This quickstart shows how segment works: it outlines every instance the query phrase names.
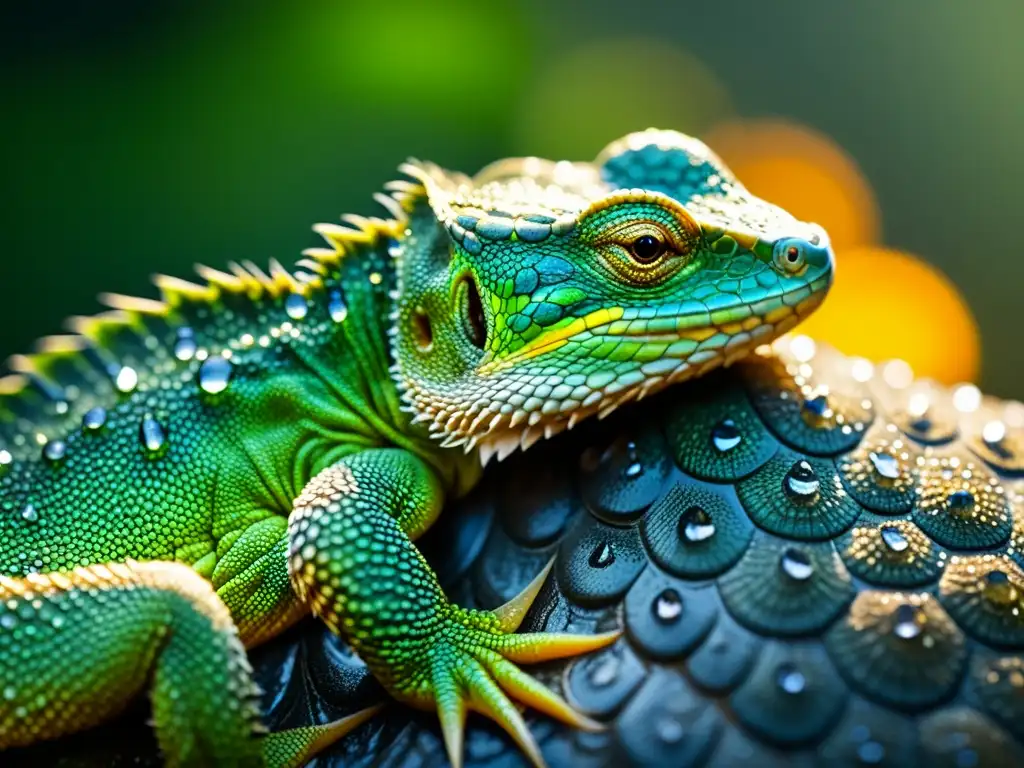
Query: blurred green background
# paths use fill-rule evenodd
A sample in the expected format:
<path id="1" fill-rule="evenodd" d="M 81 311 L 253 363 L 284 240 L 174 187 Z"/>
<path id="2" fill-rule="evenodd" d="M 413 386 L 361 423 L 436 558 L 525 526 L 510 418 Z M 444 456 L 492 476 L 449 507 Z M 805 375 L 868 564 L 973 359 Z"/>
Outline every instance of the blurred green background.
<path id="1" fill-rule="evenodd" d="M 152 296 L 147 277 L 157 271 L 187 276 L 196 261 L 218 266 L 234 258 L 290 260 L 314 241 L 308 225 L 348 212 L 377 213 L 370 197 L 410 154 L 469 172 L 502 155 L 533 154 L 586 160 L 621 133 L 654 125 L 705 135 L 753 118 L 778 117 L 823 137 L 856 168 L 873 200 L 850 212 L 877 241 L 916 255 L 952 280 L 980 328 L 982 353 L 979 383 L 992 394 L 1024 398 L 1021 223 L 1024 120 L 1024 4 L 1019 1 L 697 2 L 556 0 L 500 6 L 466 0 L 438 3 L 410 0 L 358 3 L 307 0 L 293 3 L 108 0 L 102 3 L 40 0 L 0 11 L 0 194 L 0 357 L 27 349 L 34 337 L 59 331 L 62 316 L 95 312 L 94 296 L 103 289 Z M 849 330 L 896 338 L 929 306 L 930 344 L 952 367 L 934 374 L 953 380 L 975 375 L 961 340 L 973 326 L 968 313 L 921 289 L 911 313 L 870 298 L 871 283 L 899 282 L 899 292 L 913 293 L 920 276 L 912 270 L 889 273 L 883 258 L 863 287 L 851 285 L 842 317 Z M 753 189 L 777 188 L 781 196 L 801 178 L 783 173 Z M 946 336 L 944 327 L 959 311 L 959 332 Z"/>

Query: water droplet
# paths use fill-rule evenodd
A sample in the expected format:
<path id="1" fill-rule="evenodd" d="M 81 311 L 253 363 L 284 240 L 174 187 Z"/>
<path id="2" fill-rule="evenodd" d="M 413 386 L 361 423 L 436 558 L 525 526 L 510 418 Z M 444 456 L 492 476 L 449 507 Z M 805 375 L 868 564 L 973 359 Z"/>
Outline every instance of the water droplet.
<path id="1" fill-rule="evenodd" d="M 644 469 L 638 458 L 636 444 L 633 442 L 628 442 L 626 446 L 627 452 L 627 457 L 629 462 L 623 471 L 624 476 L 628 479 L 634 479 L 643 474 Z"/>
<path id="2" fill-rule="evenodd" d="M 869 458 L 877 474 L 886 479 L 893 480 L 899 479 L 900 475 L 900 464 L 898 459 L 894 456 L 888 453 L 871 451 L 869 454 Z"/>
<path id="3" fill-rule="evenodd" d="M 308 312 L 308 305 L 305 297 L 298 293 L 290 293 L 285 301 L 285 311 L 290 318 L 297 321 L 305 318 Z"/>
<path id="4" fill-rule="evenodd" d="M 177 337 L 173 352 L 175 356 L 179 361 L 186 362 L 192 360 L 195 355 L 197 350 L 197 346 L 192 329 L 187 327 L 181 327 L 177 333 Z"/>
<path id="5" fill-rule="evenodd" d="M 343 322 L 347 317 L 348 309 L 340 291 L 334 290 L 329 294 L 328 311 L 330 316 L 333 321 L 337 323 Z"/>
<path id="6" fill-rule="evenodd" d="M 123 366 L 118 372 L 115 378 L 115 387 L 122 393 L 127 394 L 133 392 L 138 385 L 138 373 L 132 368 L 128 366 Z"/>
<path id="7" fill-rule="evenodd" d="M 43 455 L 46 460 L 52 463 L 57 463 L 61 461 L 65 458 L 67 449 L 66 442 L 56 439 L 47 442 L 43 448 Z"/>
<path id="8" fill-rule="evenodd" d="M 791 499 L 804 502 L 810 501 L 816 498 L 820 488 L 820 481 L 812 466 L 805 460 L 800 460 L 792 466 L 785 476 L 784 487 L 787 494 Z"/>
<path id="9" fill-rule="evenodd" d="M 864 742 L 858 746 L 857 755 L 859 762 L 866 765 L 878 765 L 885 759 L 885 750 L 882 744 L 876 741 L 869 740 Z"/>
<path id="10" fill-rule="evenodd" d="M 13 456 L 10 452 L 5 449 L 0 449 L 0 468 L 8 466 L 13 462 Z"/>
<path id="11" fill-rule="evenodd" d="M 1002 443 L 1006 436 L 1007 431 L 1006 424 L 1001 421 L 996 420 L 987 422 L 982 429 L 982 438 L 986 445 L 990 447 L 997 446 Z"/>
<path id="12" fill-rule="evenodd" d="M 589 557 L 589 565 L 594 568 L 604 568 L 609 566 L 614 562 L 615 558 L 612 547 L 606 542 L 602 542 L 594 548 Z"/>
<path id="13" fill-rule="evenodd" d="M 36 522 L 39 518 L 38 512 L 35 506 L 30 503 L 24 506 L 20 514 L 23 519 L 28 522 Z"/>
<path id="14" fill-rule="evenodd" d="M 1016 604 L 1019 600 L 1020 595 L 1016 587 L 1011 581 L 1009 575 L 1004 571 L 996 569 L 988 572 L 983 578 L 983 594 L 988 601 L 997 605 L 1008 606 Z"/>
<path id="15" fill-rule="evenodd" d="M 652 611 L 655 617 L 659 622 L 667 624 L 676 622 L 682 614 L 683 610 L 683 601 L 677 590 L 671 588 L 667 588 L 658 595 L 652 605 Z"/>
<path id="16" fill-rule="evenodd" d="M 204 361 L 199 370 L 198 379 L 200 388 L 208 394 L 213 395 L 219 394 L 226 390 L 232 374 L 233 367 L 230 361 L 219 355 L 215 355 Z"/>
<path id="17" fill-rule="evenodd" d="M 389 256 L 393 258 L 397 258 L 401 255 L 402 251 L 402 247 L 401 243 L 397 241 L 393 241 L 388 247 L 388 252 Z"/>
<path id="18" fill-rule="evenodd" d="M 591 667 L 588 677 L 591 684 L 597 687 L 604 687 L 614 682 L 618 675 L 619 669 L 619 664 L 614 656 L 607 654 Z"/>
<path id="19" fill-rule="evenodd" d="M 143 446 L 147 453 L 152 454 L 157 454 L 163 450 L 166 444 L 166 436 L 163 426 L 151 415 L 147 414 L 143 419 L 140 429 L 140 436 Z"/>
<path id="20" fill-rule="evenodd" d="M 893 615 L 893 633 L 898 637 L 905 640 L 910 640 L 919 636 L 922 632 L 926 617 L 922 609 L 918 606 L 905 603 L 897 607 Z"/>
<path id="21" fill-rule="evenodd" d="M 961 489 L 947 495 L 946 504 L 948 511 L 957 514 L 964 514 L 968 513 L 973 509 L 975 501 L 972 493 L 965 489 Z"/>
<path id="22" fill-rule="evenodd" d="M 806 687 L 806 678 L 792 663 L 783 663 L 777 668 L 776 677 L 777 684 L 781 690 L 790 695 L 796 695 L 802 693 Z"/>
<path id="23" fill-rule="evenodd" d="M 13 701 L 16 697 L 17 691 L 14 686 L 8 685 L 3 690 L 3 695 L 4 699 L 8 701 Z"/>
<path id="24" fill-rule="evenodd" d="M 906 551 L 909 547 L 909 543 L 907 539 L 898 527 L 891 525 L 884 525 L 881 529 L 880 534 L 884 543 L 890 551 L 898 553 Z"/>
<path id="25" fill-rule="evenodd" d="M 805 414 L 815 419 L 822 419 L 826 418 L 830 410 L 829 398 L 826 394 L 821 393 L 804 400 L 802 408 Z"/>
<path id="26" fill-rule="evenodd" d="M 679 742 L 685 736 L 685 730 L 682 723 L 677 719 L 669 715 L 659 717 L 655 724 L 655 730 L 660 740 L 665 743 L 672 744 Z"/>
<path id="27" fill-rule="evenodd" d="M 704 509 L 694 506 L 685 511 L 679 518 L 679 532 L 682 539 L 689 543 L 696 543 L 708 540 L 714 535 L 716 531 L 714 523 L 711 517 Z"/>
<path id="28" fill-rule="evenodd" d="M 725 453 L 730 451 L 737 447 L 742 441 L 742 436 L 735 422 L 731 419 L 725 419 L 712 429 L 711 438 L 714 448 L 721 453 Z"/>
<path id="29" fill-rule="evenodd" d="M 810 578 L 813 574 L 814 569 L 813 564 L 807 554 L 801 550 L 793 548 L 788 548 L 783 553 L 779 561 L 781 570 L 789 577 L 797 581 L 804 581 Z"/>
<path id="30" fill-rule="evenodd" d="M 95 432 L 101 429 L 105 426 L 107 418 L 107 411 L 102 407 L 98 406 L 89 410 L 84 414 L 82 423 L 85 430 L 91 432 Z"/>

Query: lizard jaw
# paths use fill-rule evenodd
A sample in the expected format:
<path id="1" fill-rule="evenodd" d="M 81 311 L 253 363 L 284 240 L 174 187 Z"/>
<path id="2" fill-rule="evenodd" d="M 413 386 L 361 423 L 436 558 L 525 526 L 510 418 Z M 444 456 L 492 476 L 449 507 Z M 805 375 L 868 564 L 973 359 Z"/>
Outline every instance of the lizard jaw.
<path id="1" fill-rule="evenodd" d="M 779 298 L 762 316 L 752 315 L 742 329 L 735 322 L 700 326 L 680 317 L 680 332 L 652 334 L 624 323 L 614 327 L 606 324 L 592 328 L 594 336 L 607 339 L 632 339 L 669 346 L 675 341 L 697 342 L 687 353 L 676 356 L 665 354 L 620 377 L 613 378 L 577 400 L 548 396 L 527 407 L 511 407 L 515 400 L 501 390 L 500 380 L 481 379 L 481 392 L 476 398 L 456 399 L 439 399 L 422 390 L 396 372 L 399 385 L 414 421 L 425 424 L 431 435 L 445 447 L 461 447 L 468 453 L 476 448 L 484 466 L 493 458 L 500 461 L 518 450 L 525 450 L 541 439 L 553 437 L 592 415 L 604 418 L 626 403 L 652 395 L 670 385 L 702 375 L 720 366 L 727 366 L 792 329 L 820 305 L 830 284 L 830 276 L 825 276 L 811 285 L 808 294 L 791 308 Z"/>

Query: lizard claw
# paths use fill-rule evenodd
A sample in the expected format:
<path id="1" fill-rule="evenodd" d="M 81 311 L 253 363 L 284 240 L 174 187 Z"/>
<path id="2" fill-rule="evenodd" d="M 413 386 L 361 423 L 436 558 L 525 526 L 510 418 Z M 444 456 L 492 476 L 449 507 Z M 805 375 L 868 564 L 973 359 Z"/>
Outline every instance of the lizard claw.
<path id="1" fill-rule="evenodd" d="M 540 589 L 550 569 L 550 565 L 516 598 L 495 611 L 468 611 L 453 606 L 432 649 L 428 679 L 431 691 L 427 697 L 437 709 L 447 752 L 454 768 L 461 768 L 466 715 L 469 710 L 480 713 L 496 722 L 511 736 L 533 765 L 542 768 L 545 764 L 539 748 L 516 705 L 526 705 L 576 728 L 587 730 L 601 730 L 603 725 L 577 712 L 564 699 L 518 667 L 516 663 L 530 663 L 574 656 L 601 648 L 615 641 L 621 635 L 618 631 L 589 636 L 560 633 L 514 634 Z M 418 696 L 420 705 L 428 703 Z"/>

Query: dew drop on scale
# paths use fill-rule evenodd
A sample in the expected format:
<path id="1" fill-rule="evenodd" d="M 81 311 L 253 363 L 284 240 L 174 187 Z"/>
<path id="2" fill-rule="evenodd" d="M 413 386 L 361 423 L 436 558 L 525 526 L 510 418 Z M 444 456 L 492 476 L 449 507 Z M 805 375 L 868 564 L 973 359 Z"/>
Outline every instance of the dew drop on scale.
<path id="1" fill-rule="evenodd" d="M 119 369 L 115 377 L 115 386 L 120 393 L 127 394 L 132 393 L 138 385 L 138 374 L 133 367 L 125 366 Z"/>
<path id="2" fill-rule="evenodd" d="M 635 479 L 644 473 L 644 468 L 638 457 L 636 444 L 630 441 L 626 446 L 628 463 L 623 471 L 623 475 L 628 479 Z"/>
<path id="3" fill-rule="evenodd" d="M 192 329 L 188 327 L 183 327 L 178 330 L 176 341 L 174 347 L 174 355 L 179 361 L 186 362 L 191 360 L 195 357 L 197 350 L 197 344 L 195 340 L 194 333 Z"/>
<path id="4" fill-rule="evenodd" d="M 663 743 L 670 744 L 674 744 L 682 740 L 686 734 L 684 726 L 678 719 L 669 715 L 665 715 L 657 719 L 655 726 L 655 730 L 659 738 Z"/>
<path id="5" fill-rule="evenodd" d="M 308 304 L 306 298 L 302 295 L 298 293 L 290 293 L 285 300 L 285 311 L 289 318 L 296 321 L 302 320 L 307 316 L 308 310 Z"/>
<path id="6" fill-rule="evenodd" d="M 964 514 L 968 513 L 973 509 L 975 500 L 973 495 L 969 490 L 961 489 L 953 492 L 948 495 L 946 501 L 947 509 L 951 512 L 957 514 Z"/>
<path id="7" fill-rule="evenodd" d="M 797 581 L 805 581 L 813 575 L 814 567 L 808 555 L 799 549 L 789 548 L 783 552 L 779 562 L 779 566 L 784 574 L 790 578 Z"/>
<path id="8" fill-rule="evenodd" d="M 726 453 L 736 448 L 742 441 L 742 436 L 735 422 L 731 419 L 725 419 L 712 429 L 711 438 L 712 444 L 717 451 L 721 453 Z"/>
<path id="9" fill-rule="evenodd" d="M 606 542 L 601 542 L 594 548 L 589 557 L 589 565 L 594 568 L 604 568 L 609 566 L 615 561 L 615 556 L 611 545 Z"/>
<path id="10" fill-rule="evenodd" d="M 200 389 L 204 392 L 211 395 L 219 394 L 227 389 L 233 370 L 233 365 L 229 360 L 219 355 L 214 355 L 205 360 L 199 369 L 198 378 Z"/>
<path id="11" fill-rule="evenodd" d="M 615 681 L 618 676 L 619 670 L 619 663 L 611 654 L 607 654 L 591 667 L 588 676 L 590 683 L 594 686 L 600 688 L 609 685 Z"/>
<path id="12" fill-rule="evenodd" d="M 654 616 L 660 623 L 669 624 L 678 621 L 683 611 L 683 601 L 677 590 L 671 588 L 667 588 L 660 593 L 655 599 L 652 605 L 652 611 Z"/>
<path id="13" fill-rule="evenodd" d="M 779 666 L 776 672 L 776 682 L 779 688 L 785 693 L 791 695 L 797 695 L 801 693 L 805 690 L 807 681 L 804 675 L 793 665 L 789 663 L 784 663 Z"/>
<path id="14" fill-rule="evenodd" d="M 897 607 L 893 615 L 893 633 L 902 640 L 911 640 L 922 634 L 925 618 L 923 611 L 920 607 L 905 603 Z"/>
<path id="15" fill-rule="evenodd" d="M 89 432 L 95 432 L 101 429 L 105 426 L 107 419 L 107 411 L 103 407 L 97 406 L 87 411 L 83 416 L 82 424 L 84 429 Z"/>
<path id="16" fill-rule="evenodd" d="M 897 526 L 889 525 L 884 525 L 881 529 L 880 534 L 883 542 L 890 551 L 897 553 L 902 553 L 908 549 L 909 543 L 907 539 Z"/>
<path id="17" fill-rule="evenodd" d="M 705 541 L 714 536 L 716 529 L 712 518 L 704 509 L 695 506 L 687 510 L 679 517 L 679 532 L 682 539 L 686 542 L 692 544 Z"/>
<path id="18" fill-rule="evenodd" d="M 27 522 L 34 522 L 38 521 L 39 517 L 37 509 L 33 504 L 29 503 L 23 507 L 20 514 L 23 520 Z"/>
<path id="19" fill-rule="evenodd" d="M 151 415 L 147 414 L 143 419 L 140 428 L 140 438 L 144 449 L 148 454 L 153 455 L 159 454 L 166 447 L 166 434 L 162 425 Z"/>
<path id="20" fill-rule="evenodd" d="M 900 476 L 900 465 L 898 459 L 889 453 L 871 451 L 869 454 L 869 458 L 876 473 L 881 477 L 888 480 L 897 480 Z"/>
<path id="21" fill-rule="evenodd" d="M 787 494 L 793 500 L 805 502 L 813 500 L 818 494 L 820 487 L 820 480 L 810 463 L 805 460 L 800 460 L 791 467 L 784 478 L 784 487 Z"/>
<path id="22" fill-rule="evenodd" d="M 806 415 L 814 419 L 824 419 L 829 415 L 830 409 L 830 404 L 827 395 L 823 394 L 818 394 L 807 399 L 803 403 L 803 410 Z"/>
<path id="23" fill-rule="evenodd" d="M 54 464 L 61 462 L 66 456 L 67 447 L 64 441 L 57 439 L 47 441 L 43 448 L 43 455 L 46 460 Z"/>
<path id="24" fill-rule="evenodd" d="M 340 291 L 335 290 L 330 292 L 328 303 L 328 311 L 331 318 L 335 323 L 342 323 L 347 317 L 348 309 Z"/>

